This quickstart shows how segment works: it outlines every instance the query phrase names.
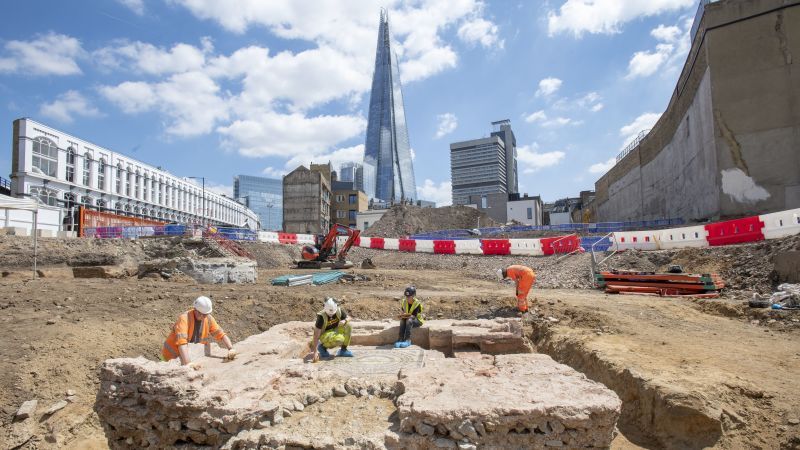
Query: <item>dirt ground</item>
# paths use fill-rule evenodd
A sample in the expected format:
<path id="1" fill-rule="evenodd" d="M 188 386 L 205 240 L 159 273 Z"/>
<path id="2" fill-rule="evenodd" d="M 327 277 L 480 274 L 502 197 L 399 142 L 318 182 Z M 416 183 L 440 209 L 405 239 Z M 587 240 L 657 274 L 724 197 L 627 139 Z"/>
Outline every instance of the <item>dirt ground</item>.
<path id="1" fill-rule="evenodd" d="M 466 268 L 483 269 L 497 261 L 478 257 L 463 267 L 438 266 L 392 269 L 387 255 L 377 270 L 354 270 L 371 278 L 367 281 L 323 286 L 271 287 L 269 278 L 289 272 L 285 268 L 261 269 L 258 283 L 251 285 L 201 285 L 185 279 L 168 281 L 145 279 L 72 279 L 68 268 L 61 266 L 44 269 L 45 279 L 29 280 L 29 272 L 14 266 L 0 282 L 0 409 L 0 448 L 106 448 L 105 438 L 93 409 L 99 363 L 108 358 L 143 355 L 154 360 L 173 320 L 200 294 L 211 296 L 215 302 L 214 315 L 235 342 L 286 320 L 311 320 L 326 296 L 335 296 L 352 316 L 361 319 L 392 318 L 404 286 L 414 283 L 430 317 L 462 319 L 516 315 L 513 285 L 501 284 Z M 633 296 L 611 296 L 585 289 L 534 289 L 535 312 L 527 317 L 533 344 L 539 350 L 609 386 L 623 399 L 623 411 L 614 448 L 800 448 L 800 393 L 793 387 L 800 369 L 800 312 L 746 309 L 736 294 L 720 300 L 665 299 Z M 27 441 L 24 433 L 11 419 L 22 402 L 30 399 L 39 399 L 36 427 Z M 261 258 L 273 258 L 276 266 L 284 266 L 293 251 L 264 247 Z M 54 402 L 65 399 L 68 390 L 75 391 L 70 405 L 48 417 L 40 416 Z"/>

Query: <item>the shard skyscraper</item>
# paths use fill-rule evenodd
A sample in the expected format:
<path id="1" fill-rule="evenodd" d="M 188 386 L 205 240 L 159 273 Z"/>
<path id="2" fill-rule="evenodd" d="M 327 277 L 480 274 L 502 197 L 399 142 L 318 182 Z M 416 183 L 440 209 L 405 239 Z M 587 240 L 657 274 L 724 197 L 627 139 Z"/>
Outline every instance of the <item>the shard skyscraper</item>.
<path id="1" fill-rule="evenodd" d="M 397 58 L 391 48 L 388 15 L 385 10 L 381 10 L 379 30 L 370 102 L 365 148 L 364 164 L 374 167 L 376 173 L 374 186 L 365 185 L 365 191 L 369 197 L 389 202 L 416 201 L 416 186 L 410 149 Z"/>

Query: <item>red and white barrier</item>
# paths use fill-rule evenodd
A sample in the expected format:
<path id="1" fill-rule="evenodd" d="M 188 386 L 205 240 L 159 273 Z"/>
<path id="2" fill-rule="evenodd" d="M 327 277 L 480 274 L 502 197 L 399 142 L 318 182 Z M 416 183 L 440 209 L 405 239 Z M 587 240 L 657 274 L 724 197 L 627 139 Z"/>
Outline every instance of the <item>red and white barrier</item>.
<path id="1" fill-rule="evenodd" d="M 459 240 L 455 241 L 455 250 L 456 254 L 474 254 L 481 255 L 485 253 L 481 247 L 481 240 L 475 240 L 471 239 L 469 240 Z"/>
<path id="2" fill-rule="evenodd" d="M 399 239 L 386 238 L 385 240 L 384 238 L 384 249 L 389 250 L 399 250 Z"/>
<path id="3" fill-rule="evenodd" d="M 800 208 L 797 209 L 767 214 L 759 216 L 760 219 L 764 226 L 762 230 L 765 239 L 774 239 L 793 235 L 800 234 Z"/>
<path id="4" fill-rule="evenodd" d="M 510 239 L 511 246 L 510 251 L 510 255 L 539 256 L 544 256 L 540 239 Z"/>
<path id="5" fill-rule="evenodd" d="M 614 250 L 621 251 L 634 249 L 641 250 L 658 250 L 659 248 L 658 240 L 656 238 L 656 231 L 638 231 L 636 232 L 616 232 L 612 234 L 611 241 L 612 242 L 611 249 Z"/>
<path id="6" fill-rule="evenodd" d="M 701 247 L 708 247 L 709 245 L 707 238 L 708 233 L 704 226 L 689 227 L 661 230 L 658 234 L 658 241 L 660 249 L 698 248 Z"/>

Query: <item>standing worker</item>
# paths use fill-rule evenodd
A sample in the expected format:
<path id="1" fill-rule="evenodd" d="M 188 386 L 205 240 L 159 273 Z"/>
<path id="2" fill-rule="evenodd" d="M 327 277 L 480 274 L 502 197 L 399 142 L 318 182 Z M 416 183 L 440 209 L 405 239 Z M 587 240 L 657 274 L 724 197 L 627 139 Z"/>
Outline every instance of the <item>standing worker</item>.
<path id="1" fill-rule="evenodd" d="M 500 280 L 509 279 L 514 280 L 516 285 L 516 296 L 519 311 L 523 313 L 528 312 L 528 307 L 527 296 L 536 279 L 535 273 L 530 267 L 519 265 L 512 265 L 504 269 L 498 269 L 497 274 Z"/>
<path id="2" fill-rule="evenodd" d="M 188 348 L 188 343 L 201 343 L 205 345 L 205 355 L 210 356 L 211 337 L 222 342 L 229 351 L 225 359 L 230 360 L 235 358 L 236 353 L 229 338 L 211 315 L 212 309 L 212 302 L 208 297 L 200 296 L 194 302 L 193 308 L 179 316 L 170 333 L 163 345 L 161 358 L 164 362 L 180 357 L 181 364 L 186 365 L 190 363 Z"/>
<path id="3" fill-rule="evenodd" d="M 324 304 L 323 310 L 317 313 L 314 329 L 314 336 L 310 346 L 313 351 L 312 361 L 317 362 L 321 356 L 325 358 L 330 357 L 328 349 L 337 347 L 341 347 L 336 356 L 349 357 L 353 356 L 351 351 L 347 349 L 351 338 L 352 327 L 345 311 L 338 306 L 333 298 L 327 298 Z"/>
<path id="4" fill-rule="evenodd" d="M 400 306 L 402 312 L 399 317 L 400 321 L 400 328 L 398 341 L 394 345 L 395 348 L 407 348 L 412 344 L 410 340 L 412 329 L 416 327 L 420 327 L 424 322 L 423 311 L 423 305 L 416 297 L 416 287 L 410 286 L 404 290 L 404 298 L 401 302 Z"/>

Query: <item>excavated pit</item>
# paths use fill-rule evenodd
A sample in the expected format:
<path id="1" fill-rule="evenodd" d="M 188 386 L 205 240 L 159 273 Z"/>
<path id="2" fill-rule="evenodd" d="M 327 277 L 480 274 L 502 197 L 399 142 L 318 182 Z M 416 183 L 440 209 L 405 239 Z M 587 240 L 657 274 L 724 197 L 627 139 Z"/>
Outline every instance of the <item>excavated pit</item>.
<path id="1" fill-rule="evenodd" d="M 101 384 L 95 404 L 111 448 L 192 446 L 203 445 L 213 448 L 316 448 L 335 449 L 534 448 L 555 447 L 608 448 L 613 437 L 622 402 L 613 391 L 545 355 L 532 353 L 519 318 L 469 321 L 433 320 L 413 332 L 414 346 L 404 349 L 391 348 L 399 333 L 396 322 L 354 322 L 352 346 L 354 358 L 335 358 L 312 364 L 304 360 L 312 330 L 307 322 L 284 323 L 236 344 L 239 355 L 233 362 L 223 362 L 224 351 L 215 347 L 211 357 L 203 357 L 201 346 L 190 348 L 201 367 L 197 369 L 139 358 L 109 359 L 101 366 Z"/>

